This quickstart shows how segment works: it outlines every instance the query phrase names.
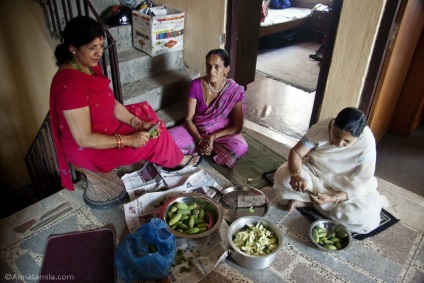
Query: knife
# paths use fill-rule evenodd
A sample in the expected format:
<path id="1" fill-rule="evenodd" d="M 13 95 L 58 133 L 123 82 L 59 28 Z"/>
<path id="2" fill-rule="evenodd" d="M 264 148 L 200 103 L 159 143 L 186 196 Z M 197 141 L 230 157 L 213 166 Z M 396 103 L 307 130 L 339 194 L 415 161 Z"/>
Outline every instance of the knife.
<path id="1" fill-rule="evenodd" d="M 158 128 L 160 124 L 160 122 L 157 122 L 155 125 L 150 128 L 148 132 L 149 132 L 150 136 L 153 137 L 158 136 L 156 135 L 158 134 L 154 135 L 153 134 Z"/>
<path id="2" fill-rule="evenodd" d="M 148 130 L 148 132 L 150 136 L 150 138 L 157 137 L 157 132 L 156 135 L 152 135 L 158 128 L 160 124 L 160 122 L 158 122 Z M 137 149 L 135 148 L 137 147 L 132 147 L 133 150 Z"/>
<path id="3" fill-rule="evenodd" d="M 46 217 L 42 220 L 36 223 L 36 224 L 29 228 L 29 230 L 33 231 L 46 225 L 55 220 L 61 216 L 72 210 L 72 206 L 68 206 L 63 209 L 59 210 L 52 214 L 48 217 Z"/>
<path id="4" fill-rule="evenodd" d="M 307 190 L 306 192 L 310 195 L 312 195 L 316 197 L 318 197 L 318 193 L 315 193 L 311 191 Z"/>
<path id="5" fill-rule="evenodd" d="M 44 219 L 49 217 L 59 211 L 65 208 L 66 207 L 70 206 L 71 205 L 67 202 L 61 204 L 60 205 L 53 209 L 43 214 L 39 219 L 39 221 L 44 220 Z"/>

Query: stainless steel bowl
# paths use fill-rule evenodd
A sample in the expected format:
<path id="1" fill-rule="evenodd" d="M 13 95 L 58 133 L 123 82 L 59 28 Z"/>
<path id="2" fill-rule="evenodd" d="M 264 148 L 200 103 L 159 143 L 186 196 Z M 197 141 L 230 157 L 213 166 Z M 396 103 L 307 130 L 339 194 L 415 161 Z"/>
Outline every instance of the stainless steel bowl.
<path id="1" fill-rule="evenodd" d="M 323 220 L 318 220 L 312 223 L 309 230 L 309 234 L 310 238 L 315 245 L 316 246 L 320 249 L 325 251 L 334 252 L 345 250 L 349 248 L 352 242 L 352 238 L 347 228 L 343 225 L 334 221 L 326 219 L 321 219 Z M 346 237 L 340 239 L 340 246 L 341 247 L 336 250 L 330 249 L 325 247 L 325 246 L 318 243 L 316 241 L 314 238 L 313 233 L 314 229 L 318 227 L 325 229 L 328 233 L 336 233 L 339 231 L 346 233 Z M 326 239 L 329 240 L 331 239 Z"/>
<path id="2" fill-rule="evenodd" d="M 224 219 L 230 223 L 234 221 L 239 218 L 247 216 L 257 216 L 264 217 L 268 213 L 270 205 L 268 199 L 265 194 L 261 191 L 255 188 L 247 186 L 233 186 L 221 190 L 220 193 L 223 197 L 218 200 L 218 203 L 223 207 Z M 263 197 L 264 202 L 259 205 L 250 206 L 250 204 L 240 205 L 238 199 L 244 197 L 250 198 L 259 197 Z"/>
<path id="3" fill-rule="evenodd" d="M 282 232 L 279 227 L 272 222 L 262 217 L 256 216 L 246 216 L 238 219 L 231 224 L 228 230 L 227 238 L 229 243 L 231 247 L 230 253 L 230 257 L 238 264 L 243 267 L 249 269 L 262 269 L 267 267 L 273 262 L 276 257 L 278 252 L 281 248 L 283 244 L 283 237 Z M 251 224 L 256 225 L 259 221 L 263 226 L 274 233 L 275 236 L 278 240 L 278 247 L 271 253 L 267 255 L 263 256 L 257 256 L 249 255 L 243 252 L 236 247 L 233 242 L 233 238 L 235 233 L 245 228 L 246 224 Z"/>
<path id="4" fill-rule="evenodd" d="M 209 228 L 206 232 L 191 235 L 178 232 L 174 230 L 168 225 L 171 233 L 178 237 L 185 238 L 191 238 L 193 239 L 206 237 L 218 230 L 222 222 L 223 218 L 222 208 L 219 205 L 206 195 L 198 193 L 189 193 L 173 197 L 164 204 L 161 210 L 161 218 L 168 224 L 169 219 L 168 214 L 173 205 L 179 202 L 184 203 L 188 205 L 191 204 L 196 203 L 201 206 L 204 210 L 211 223 Z"/>

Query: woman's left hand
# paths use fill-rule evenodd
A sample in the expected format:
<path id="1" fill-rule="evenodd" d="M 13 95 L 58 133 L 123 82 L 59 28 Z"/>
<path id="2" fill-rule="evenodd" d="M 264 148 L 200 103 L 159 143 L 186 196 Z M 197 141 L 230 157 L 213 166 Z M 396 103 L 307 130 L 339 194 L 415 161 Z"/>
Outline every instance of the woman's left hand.
<path id="1" fill-rule="evenodd" d="M 333 197 L 334 196 L 325 194 L 319 193 L 316 196 L 311 194 L 310 195 L 312 201 L 317 204 L 321 205 L 327 203 L 333 203 L 334 201 Z"/>
<path id="2" fill-rule="evenodd" d="M 206 155 L 211 155 L 212 152 L 214 148 L 213 143 L 214 143 L 215 135 L 216 134 L 212 134 L 204 138 L 203 139 L 201 143 L 199 145 L 200 152 Z"/>
<path id="3" fill-rule="evenodd" d="M 155 123 L 151 121 L 145 121 L 147 122 L 142 121 L 144 122 L 139 123 L 135 129 L 138 131 L 148 131 Z"/>

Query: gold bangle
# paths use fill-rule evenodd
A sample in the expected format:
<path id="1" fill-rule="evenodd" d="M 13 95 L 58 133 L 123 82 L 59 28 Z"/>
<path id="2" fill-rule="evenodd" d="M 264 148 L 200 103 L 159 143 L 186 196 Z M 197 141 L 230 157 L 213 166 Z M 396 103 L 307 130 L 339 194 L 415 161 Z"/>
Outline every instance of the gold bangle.
<path id="1" fill-rule="evenodd" d="M 145 122 L 141 120 L 141 122 L 137 123 L 133 128 L 138 131 L 140 128 L 141 127 L 142 127 L 144 123 Z"/>
<path id="2" fill-rule="evenodd" d="M 292 177 L 302 177 L 301 174 L 301 170 L 296 170 L 296 172 L 295 173 L 290 176 Z"/>
<path id="3" fill-rule="evenodd" d="M 122 149 L 124 147 L 123 143 L 123 139 L 121 135 L 120 134 L 116 134 L 114 135 L 117 141 L 117 145 L 118 143 L 117 147 L 118 149 Z"/>
<path id="4" fill-rule="evenodd" d="M 339 194 L 335 193 L 333 193 L 333 197 L 336 196 L 336 201 L 333 203 L 338 204 L 340 199 L 339 197 Z"/>
<path id="5" fill-rule="evenodd" d="M 203 139 L 204 138 L 200 138 L 200 140 L 195 144 L 198 146 L 202 143 Z"/>
<path id="6" fill-rule="evenodd" d="M 135 117 L 136 119 L 136 116 L 134 115 L 133 116 L 130 120 L 129 124 L 132 128 L 133 127 L 132 124 L 132 123 Z"/>

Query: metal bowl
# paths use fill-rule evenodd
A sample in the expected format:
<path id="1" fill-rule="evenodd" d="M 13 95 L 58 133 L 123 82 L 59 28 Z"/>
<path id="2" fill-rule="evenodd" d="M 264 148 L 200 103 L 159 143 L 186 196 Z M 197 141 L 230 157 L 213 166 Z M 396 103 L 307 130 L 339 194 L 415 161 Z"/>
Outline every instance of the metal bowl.
<path id="1" fill-rule="evenodd" d="M 318 220 L 312 223 L 309 230 L 309 235 L 313 243 L 320 249 L 326 251 L 334 252 L 341 251 L 345 250 L 349 248 L 352 242 L 352 238 L 347 228 L 343 225 L 332 220 L 322 219 L 323 220 Z M 337 237 L 340 241 L 338 245 L 337 242 L 330 243 L 330 242 L 325 243 L 325 242 L 321 243 L 321 244 L 317 242 L 314 236 L 314 230 L 319 227 L 326 230 L 327 235 L 323 237 L 328 241 L 331 241 L 331 234 L 328 240 L 327 238 L 330 233 L 334 233 L 339 236 Z M 338 249 L 331 248 L 325 245 L 330 245 Z M 346 236 L 344 237 L 340 237 L 340 232 Z M 320 236 L 319 239 L 323 239 Z"/>
<path id="2" fill-rule="evenodd" d="M 261 191 L 255 188 L 247 186 L 233 186 L 221 190 L 222 198 L 217 201 L 223 207 L 224 219 L 230 223 L 242 217 L 249 216 L 258 216 L 263 217 L 268 213 L 270 204 L 268 199 L 265 194 Z M 240 198 L 254 198 L 256 197 L 262 197 L 263 201 L 260 205 L 241 204 L 239 202 Z"/>
<path id="3" fill-rule="evenodd" d="M 207 237 L 219 229 L 223 219 L 222 209 L 219 205 L 206 195 L 198 193 L 189 193 L 178 196 L 176 196 L 167 201 L 162 207 L 160 215 L 161 217 L 167 224 L 170 229 L 170 232 L 177 237 L 186 238 L 190 238 L 194 239 Z M 196 203 L 197 204 L 204 209 L 205 215 L 205 219 L 209 225 L 208 230 L 204 232 L 195 234 L 187 234 L 179 232 L 173 229 L 169 225 L 169 213 L 171 209 L 176 203 L 183 203 L 187 205 Z"/>
<path id="4" fill-rule="evenodd" d="M 238 264 L 243 267 L 249 269 L 262 269 L 267 267 L 273 262 L 277 255 L 278 251 L 282 248 L 283 242 L 283 237 L 282 232 L 278 226 L 271 221 L 259 216 L 246 216 L 238 219 L 231 224 L 228 230 L 227 238 L 229 243 L 231 247 L 230 253 L 230 257 Z M 243 252 L 236 247 L 233 242 L 234 234 L 243 229 L 249 224 L 255 225 L 259 222 L 266 228 L 274 233 L 274 235 L 278 240 L 278 246 L 272 253 L 262 256 L 255 256 L 247 254 Z"/>

